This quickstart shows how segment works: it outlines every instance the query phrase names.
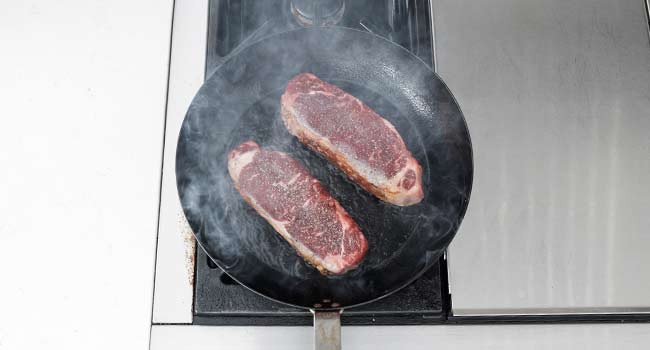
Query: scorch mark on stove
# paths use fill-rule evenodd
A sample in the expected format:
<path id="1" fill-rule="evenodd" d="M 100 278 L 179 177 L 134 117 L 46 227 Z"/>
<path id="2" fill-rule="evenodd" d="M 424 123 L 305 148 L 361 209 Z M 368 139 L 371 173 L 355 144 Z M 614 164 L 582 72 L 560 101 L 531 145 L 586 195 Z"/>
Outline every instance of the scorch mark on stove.
<path id="1" fill-rule="evenodd" d="M 188 282 L 192 287 L 194 283 L 195 250 L 196 252 L 196 241 L 192 230 L 183 213 L 178 213 L 178 222 L 180 229 L 181 235 L 183 239 L 185 248 L 185 260 L 186 270 L 188 278 Z"/>

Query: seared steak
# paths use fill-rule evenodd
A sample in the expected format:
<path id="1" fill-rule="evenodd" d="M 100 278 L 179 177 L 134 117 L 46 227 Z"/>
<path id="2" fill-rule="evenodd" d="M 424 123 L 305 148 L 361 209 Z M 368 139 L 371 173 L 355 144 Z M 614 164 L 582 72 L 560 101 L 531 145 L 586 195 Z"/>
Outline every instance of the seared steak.
<path id="1" fill-rule="evenodd" d="M 252 140 L 240 145 L 229 153 L 228 169 L 237 189 L 244 199 L 301 255 L 323 273 L 340 274 L 357 266 L 363 258 L 367 250 L 367 241 L 357 225 L 345 210 L 307 170 L 297 161 L 285 153 L 262 149 Z"/>
<path id="2" fill-rule="evenodd" d="M 393 125 L 355 97 L 309 73 L 302 73 L 290 80 L 281 99 L 282 116 L 287 129 L 302 142 L 335 164 L 349 177 L 362 187 L 382 200 L 397 205 L 406 206 L 418 203 L 423 199 L 422 168 L 406 147 L 404 142 Z"/>

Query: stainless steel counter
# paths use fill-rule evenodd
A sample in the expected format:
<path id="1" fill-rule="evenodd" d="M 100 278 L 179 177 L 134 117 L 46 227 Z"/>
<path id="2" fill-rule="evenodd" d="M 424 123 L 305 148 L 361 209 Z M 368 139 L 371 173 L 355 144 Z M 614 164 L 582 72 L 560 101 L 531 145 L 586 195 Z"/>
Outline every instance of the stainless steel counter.
<path id="1" fill-rule="evenodd" d="M 491 1 L 433 0 L 438 71 L 456 95 L 467 119 L 472 137 L 475 157 L 475 181 L 469 210 L 449 253 L 450 283 L 454 313 L 458 315 L 650 311 L 650 216 L 647 212 L 650 207 L 650 43 L 648 35 L 648 20 L 643 0 L 495 0 Z"/>

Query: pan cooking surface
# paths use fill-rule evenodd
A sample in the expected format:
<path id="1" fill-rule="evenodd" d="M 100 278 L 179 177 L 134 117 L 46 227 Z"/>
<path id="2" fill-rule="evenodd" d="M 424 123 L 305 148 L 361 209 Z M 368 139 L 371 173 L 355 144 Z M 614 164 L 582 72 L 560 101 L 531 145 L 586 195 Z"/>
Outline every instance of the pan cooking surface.
<path id="1" fill-rule="evenodd" d="M 465 123 L 456 102 L 439 78 L 420 61 L 406 51 L 376 36 L 353 30 L 337 28 L 313 28 L 282 33 L 252 45 L 224 64 L 203 86 L 189 108 L 179 138 L 176 166 L 178 190 L 186 216 L 200 244 L 222 269 L 251 289 L 276 300 L 301 307 L 347 307 L 373 300 L 398 289 L 414 279 L 437 260 L 455 234 L 467 206 L 472 178 L 471 146 Z M 352 182 L 338 169 L 304 146 L 284 128 L 280 115 L 280 97 L 289 79 L 301 72 L 311 72 L 362 100 L 396 127 L 409 149 L 422 166 L 425 197 L 421 203 L 407 207 L 400 207 L 382 202 Z M 358 268 L 340 276 L 323 276 L 306 262 L 241 198 L 227 172 L 227 153 L 241 143 L 252 139 L 263 147 L 286 152 L 301 162 L 339 201 L 357 223 L 369 241 L 369 252 Z"/>

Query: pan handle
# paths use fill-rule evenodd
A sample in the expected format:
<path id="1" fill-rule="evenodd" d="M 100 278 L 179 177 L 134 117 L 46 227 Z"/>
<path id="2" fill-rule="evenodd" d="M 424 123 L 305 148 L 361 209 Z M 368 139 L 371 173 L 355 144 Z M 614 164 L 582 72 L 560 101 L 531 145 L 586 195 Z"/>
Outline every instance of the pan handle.
<path id="1" fill-rule="evenodd" d="M 341 326 L 340 319 L 341 311 L 322 311 L 312 310 L 314 323 L 315 350 L 341 350 Z"/>

